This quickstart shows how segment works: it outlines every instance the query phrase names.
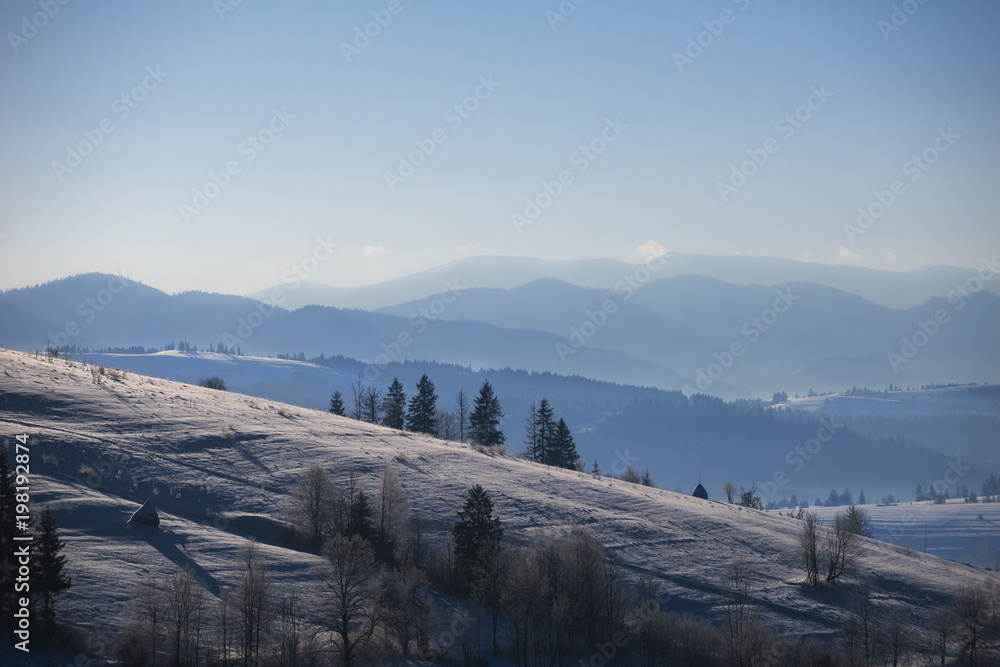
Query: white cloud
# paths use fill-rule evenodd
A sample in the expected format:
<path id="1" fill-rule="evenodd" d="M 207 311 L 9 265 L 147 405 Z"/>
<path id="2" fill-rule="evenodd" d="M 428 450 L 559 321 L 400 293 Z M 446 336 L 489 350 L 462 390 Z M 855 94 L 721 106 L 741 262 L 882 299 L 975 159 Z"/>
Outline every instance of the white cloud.
<path id="1" fill-rule="evenodd" d="M 889 270 L 893 270 L 898 268 L 898 259 L 894 252 L 888 251 L 886 254 L 885 265 L 885 269 Z"/>
<path id="2" fill-rule="evenodd" d="M 467 245 L 455 244 L 455 251 L 460 255 L 464 257 L 478 254 L 481 250 L 482 246 L 477 244 Z"/>
<path id="3" fill-rule="evenodd" d="M 385 247 L 381 245 L 375 246 L 369 245 L 363 246 L 363 254 L 365 258 L 370 258 L 386 254 L 389 251 Z"/>
<path id="4" fill-rule="evenodd" d="M 667 248 L 658 242 L 650 240 L 636 248 L 637 252 L 642 256 L 643 260 L 648 261 L 656 258 L 670 251 Z"/>
<path id="5" fill-rule="evenodd" d="M 837 254 L 832 261 L 836 264 L 845 264 L 857 266 L 863 266 L 867 267 L 872 265 L 872 260 L 865 256 L 851 252 L 846 246 L 840 246 Z"/>

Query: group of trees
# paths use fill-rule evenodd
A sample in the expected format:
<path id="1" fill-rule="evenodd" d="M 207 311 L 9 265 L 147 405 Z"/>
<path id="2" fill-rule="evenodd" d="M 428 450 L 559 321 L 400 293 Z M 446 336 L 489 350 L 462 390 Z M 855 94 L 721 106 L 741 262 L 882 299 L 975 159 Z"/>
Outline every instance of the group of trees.
<path id="1" fill-rule="evenodd" d="M 14 539 L 27 534 L 34 524 L 32 518 L 22 522 L 16 518 L 25 515 L 24 508 L 17 508 L 28 501 L 18 489 L 27 485 L 15 468 L 10 467 L 6 450 L 0 448 L 0 560 L 0 628 L 11 630 L 19 627 L 14 615 L 21 607 L 20 598 L 28 598 L 28 624 L 33 647 L 56 637 L 58 629 L 54 599 L 70 588 L 72 580 L 64 572 L 66 560 L 62 553 L 65 543 L 59 538 L 57 522 L 48 507 L 43 511 L 31 541 Z M 21 562 L 20 550 L 26 548 L 29 553 L 28 563 Z M 25 564 L 30 574 L 25 578 L 22 570 Z M 15 453 L 15 462 L 25 463 L 19 459 Z"/>
<path id="2" fill-rule="evenodd" d="M 989 476 L 983 483 L 978 500 L 981 502 L 1000 502 L 1000 477 L 995 473 Z M 974 493 L 968 497 L 971 502 L 975 502 Z"/>
<path id="3" fill-rule="evenodd" d="M 438 410 L 434 383 L 424 373 L 417 385 L 417 392 L 408 402 L 403 384 L 395 377 L 384 394 L 378 388 L 365 385 L 360 375 L 352 380 L 353 410 L 348 414 L 343 395 L 339 390 L 332 395 L 329 409 L 331 413 L 393 428 L 428 434 L 446 440 L 470 441 L 483 447 L 502 447 L 506 439 L 499 426 L 504 414 L 488 380 L 484 382 L 471 407 L 465 390 L 461 389 L 456 396 L 453 411 Z"/>
<path id="4" fill-rule="evenodd" d="M 563 418 L 555 422 L 553 409 L 546 398 L 542 398 L 537 408 L 533 401 L 525 421 L 525 435 L 526 455 L 529 460 L 557 467 L 576 469 L 578 465 L 578 457 L 572 435 Z"/>
<path id="5" fill-rule="evenodd" d="M 803 524 L 798 538 L 798 551 L 805 564 L 807 583 L 815 588 L 836 585 L 839 579 L 853 567 L 861 552 L 861 543 L 859 538 L 872 536 L 869 517 L 863 508 L 853 504 L 836 514 L 831 527 L 824 526 L 814 512 L 806 512 L 801 516 Z"/>

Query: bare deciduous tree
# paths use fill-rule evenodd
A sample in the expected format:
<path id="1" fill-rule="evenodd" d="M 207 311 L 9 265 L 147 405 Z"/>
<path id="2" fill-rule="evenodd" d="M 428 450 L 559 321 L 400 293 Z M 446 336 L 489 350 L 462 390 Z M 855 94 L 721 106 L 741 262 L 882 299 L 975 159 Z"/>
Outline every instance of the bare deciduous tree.
<path id="1" fill-rule="evenodd" d="M 327 544 L 326 553 L 328 564 L 320 573 L 322 603 L 319 622 L 322 627 L 334 633 L 335 637 L 331 647 L 338 653 L 345 667 L 351 667 L 360 650 L 368 644 L 379 622 L 378 596 L 374 590 L 378 575 L 375 565 L 373 550 L 367 541 L 356 535 L 349 538 L 338 534 Z"/>
<path id="2" fill-rule="evenodd" d="M 824 553 L 824 559 L 826 572 L 825 577 L 826 584 L 835 585 L 838 579 L 853 566 L 860 554 L 860 545 L 857 534 L 852 532 L 850 522 L 845 512 L 840 512 L 835 516 L 833 529 L 827 531 Z"/>
<path id="3" fill-rule="evenodd" d="M 979 665 L 979 660 L 982 636 L 988 627 L 989 600 L 985 590 L 980 586 L 972 584 L 962 584 L 954 603 L 954 610 L 960 627 L 963 633 L 963 644 L 960 651 L 960 658 L 968 655 L 971 665 Z"/>
<path id="4" fill-rule="evenodd" d="M 307 538 L 315 548 L 321 548 L 324 540 L 335 522 L 336 506 L 338 502 L 344 502 L 336 488 L 330 475 L 322 466 L 314 465 L 306 469 L 299 477 L 290 494 L 288 509 L 289 519 Z"/>
<path id="5" fill-rule="evenodd" d="M 437 410 L 437 428 L 436 437 L 443 440 L 450 441 L 455 439 L 457 435 L 456 418 L 452 412 L 443 410 Z"/>
<path id="6" fill-rule="evenodd" d="M 754 576 L 751 566 L 745 561 L 738 560 L 728 566 L 722 578 L 722 592 L 726 607 L 730 641 L 730 656 L 733 664 L 740 665 L 755 664 L 759 647 L 757 640 L 760 634 L 758 624 L 758 608 L 754 600 Z"/>
<path id="7" fill-rule="evenodd" d="M 723 490 L 726 496 L 728 503 L 734 504 L 737 493 L 737 489 L 734 483 L 730 481 L 726 481 L 723 486 Z"/>
<path id="8" fill-rule="evenodd" d="M 350 417 L 357 420 L 362 420 L 362 400 L 365 389 L 364 383 L 360 373 L 351 380 L 351 386 L 353 409 Z"/>
<path id="9" fill-rule="evenodd" d="M 803 558 L 807 574 L 806 580 L 808 584 L 814 587 L 819 584 L 819 574 L 818 570 L 819 558 L 819 533 L 820 527 L 817 515 L 809 510 L 802 518 L 802 525 L 798 540 L 798 554 Z"/>
<path id="10" fill-rule="evenodd" d="M 301 614 L 301 605 L 297 591 L 293 586 L 280 600 L 274 624 L 275 629 L 274 638 L 276 648 L 275 663 L 283 667 L 295 667 L 314 663 L 317 651 L 315 632 L 312 625 L 307 623 Z"/>
<path id="11" fill-rule="evenodd" d="M 189 567 L 186 566 L 164 577 L 162 588 L 165 604 L 164 606 L 168 640 L 168 656 L 170 664 L 176 667 L 188 664 L 197 664 L 200 647 L 200 625 L 205 603 L 205 591 Z"/>
<path id="12" fill-rule="evenodd" d="M 266 642 L 274 615 L 272 607 L 273 582 L 256 543 L 250 539 L 242 548 L 240 554 L 241 572 L 233 600 L 237 633 L 243 664 L 247 666 L 259 662 L 262 652 L 266 647 Z"/>
<path id="13" fill-rule="evenodd" d="M 386 460 L 383 467 L 375 500 L 376 555 L 381 562 L 389 563 L 395 561 L 394 550 L 409 511 L 407 499 L 397 474 L 390 461 Z"/>

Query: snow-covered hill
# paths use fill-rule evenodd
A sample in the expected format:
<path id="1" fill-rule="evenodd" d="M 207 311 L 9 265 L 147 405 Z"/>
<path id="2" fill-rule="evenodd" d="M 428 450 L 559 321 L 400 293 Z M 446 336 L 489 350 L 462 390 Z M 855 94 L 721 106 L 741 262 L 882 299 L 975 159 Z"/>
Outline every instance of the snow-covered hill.
<path id="1" fill-rule="evenodd" d="M 137 581 L 187 563 L 215 590 L 234 576 L 232 567 L 243 536 L 256 536 L 279 582 L 308 584 L 316 557 L 284 547 L 279 540 L 284 502 L 297 475 L 311 464 L 323 464 L 340 481 L 352 467 L 370 490 L 384 461 L 392 460 L 414 508 L 429 520 L 429 538 L 442 540 L 471 485 L 479 482 L 490 494 L 509 533 L 526 537 L 533 529 L 584 525 L 622 561 L 632 577 L 645 572 L 664 581 L 666 610 L 696 612 L 721 619 L 719 581 L 725 566 L 737 558 L 750 562 L 760 577 L 759 598 L 770 626 L 802 635 L 836 635 L 846 599 L 843 591 L 817 593 L 805 587 L 794 544 L 800 523 L 792 519 L 585 474 L 546 467 L 506 456 L 480 453 L 468 446 L 365 424 L 325 413 L 133 374 L 96 383 L 88 366 L 0 349 L 0 420 L 3 445 L 13 450 L 15 434 L 29 434 L 34 512 L 50 504 L 61 529 L 73 586 L 58 604 L 61 611 L 90 627 L 120 624 Z M 903 607 L 908 625 L 920 626 L 934 605 L 941 604 L 963 584 L 980 583 L 996 574 L 880 542 L 866 541 L 862 566 L 846 583 L 863 581 L 882 605 Z M 161 519 L 161 531 L 126 525 L 127 517 L 150 496 Z"/>

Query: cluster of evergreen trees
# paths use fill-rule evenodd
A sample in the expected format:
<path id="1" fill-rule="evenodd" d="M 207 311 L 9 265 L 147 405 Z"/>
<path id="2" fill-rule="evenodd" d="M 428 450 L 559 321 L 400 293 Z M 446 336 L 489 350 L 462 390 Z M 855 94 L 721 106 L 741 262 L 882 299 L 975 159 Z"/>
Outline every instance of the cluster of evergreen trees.
<path id="1" fill-rule="evenodd" d="M 527 447 L 526 454 L 530 460 L 548 465 L 570 469 L 576 469 L 579 458 L 569 429 L 561 417 L 556 423 L 553 410 L 546 398 L 542 398 L 537 408 L 534 402 L 531 404 L 525 425 L 525 436 L 524 443 Z"/>
<path id="2" fill-rule="evenodd" d="M 437 409 L 438 398 L 434 384 L 424 373 L 416 385 L 417 392 L 407 401 L 405 390 L 398 378 L 394 378 L 384 394 L 377 388 L 365 385 L 359 376 L 352 381 L 353 409 L 348 416 L 344 397 L 339 390 L 332 395 L 329 409 L 331 413 L 393 428 L 427 434 L 447 440 L 471 441 L 483 447 L 501 447 L 507 439 L 499 426 L 504 415 L 498 398 L 488 380 L 484 381 L 471 406 L 463 388 L 455 397 L 453 412 Z"/>

